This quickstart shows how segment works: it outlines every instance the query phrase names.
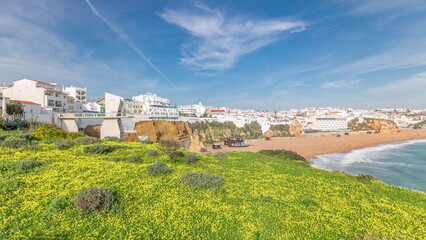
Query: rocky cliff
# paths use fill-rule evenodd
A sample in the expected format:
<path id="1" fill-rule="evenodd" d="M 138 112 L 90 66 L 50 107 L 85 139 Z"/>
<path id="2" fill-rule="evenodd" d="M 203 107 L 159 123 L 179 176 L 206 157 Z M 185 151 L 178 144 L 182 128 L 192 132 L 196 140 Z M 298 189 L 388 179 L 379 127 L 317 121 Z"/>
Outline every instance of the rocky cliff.
<path id="1" fill-rule="evenodd" d="M 298 137 L 302 135 L 302 128 L 300 125 L 292 124 L 282 124 L 281 126 L 279 125 L 272 125 L 270 129 L 264 134 L 267 137 L 289 137 L 294 136 Z"/>
<path id="2" fill-rule="evenodd" d="M 359 118 L 355 118 L 348 123 L 348 127 L 356 131 L 378 131 L 383 133 L 387 133 L 398 132 L 402 130 L 396 123 L 390 120 L 383 119 L 369 118 L 364 118 L 361 122 Z"/>
<path id="3" fill-rule="evenodd" d="M 390 120 L 382 119 L 371 119 L 365 118 L 364 121 L 364 123 L 368 125 L 370 128 L 374 130 L 379 131 L 382 133 L 389 133 L 398 132 L 402 130 L 396 123 Z"/>

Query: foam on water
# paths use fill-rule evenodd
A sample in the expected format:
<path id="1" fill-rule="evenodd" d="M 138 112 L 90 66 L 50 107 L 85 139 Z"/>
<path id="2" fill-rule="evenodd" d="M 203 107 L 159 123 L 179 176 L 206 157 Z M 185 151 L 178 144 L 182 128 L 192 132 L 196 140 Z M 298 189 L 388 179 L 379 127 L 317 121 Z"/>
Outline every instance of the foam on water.
<path id="1" fill-rule="evenodd" d="M 346 153 L 339 153 L 316 156 L 317 158 L 312 160 L 314 167 L 320 168 L 326 170 L 342 170 L 354 175 L 363 173 L 373 175 L 380 180 L 389 184 L 401 186 L 426 192 L 426 139 L 416 139 L 408 141 L 386 144 L 360 149 L 353 150 Z"/>

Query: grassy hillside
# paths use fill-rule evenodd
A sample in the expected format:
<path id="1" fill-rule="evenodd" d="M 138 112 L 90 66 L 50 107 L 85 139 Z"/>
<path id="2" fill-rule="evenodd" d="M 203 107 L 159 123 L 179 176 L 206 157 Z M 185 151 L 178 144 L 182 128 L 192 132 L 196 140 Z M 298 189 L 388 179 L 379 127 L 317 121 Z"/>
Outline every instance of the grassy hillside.
<path id="1" fill-rule="evenodd" d="M 101 155 L 83 153 L 84 145 L 77 145 L 67 150 L 57 150 L 55 144 L 40 144 L 24 149 L 0 148 L 0 239 L 50 238 L 55 239 L 286 239 L 341 239 L 368 238 L 369 234 L 380 237 L 426 239 L 426 194 L 389 186 L 382 183 L 324 171 L 311 167 L 303 162 L 255 153 L 231 153 L 226 157 L 203 156 L 196 164 L 186 164 L 181 160 L 171 163 L 165 155 L 148 156 L 147 151 L 158 146 L 148 144 L 103 142 L 110 145 L 119 144 L 129 146 L 129 149 L 118 149 L 109 154 Z M 111 188 L 116 191 L 119 203 L 109 211 L 98 213 L 82 213 L 76 210 L 73 201 L 78 191 L 90 186 Z M 187 172 L 203 172 L 223 176 L 227 183 L 218 189 L 192 188 L 182 183 L 181 176 Z M 164 162 L 175 171 L 171 174 L 152 177 L 147 174 L 146 166 L 159 161 Z M 16 171 L 16 161 L 22 159 L 32 159 L 42 164 L 29 171 Z M 142 162 L 134 163 L 125 160 L 137 155 L 142 157 Z M 52 200 L 60 198 L 64 200 L 62 204 L 52 205 Z"/>

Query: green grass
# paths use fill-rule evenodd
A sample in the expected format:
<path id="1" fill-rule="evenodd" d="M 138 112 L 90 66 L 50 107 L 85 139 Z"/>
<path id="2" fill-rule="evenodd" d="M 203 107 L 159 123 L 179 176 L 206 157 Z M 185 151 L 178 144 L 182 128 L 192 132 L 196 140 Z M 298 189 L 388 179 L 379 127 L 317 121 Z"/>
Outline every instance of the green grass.
<path id="1" fill-rule="evenodd" d="M 228 153 L 228 158 L 216 158 L 212 156 L 202 156 L 196 164 L 185 164 L 182 159 L 173 164 L 162 153 L 155 157 L 147 156 L 147 150 L 156 148 L 157 144 L 119 143 L 131 147 L 130 149 L 118 149 L 107 155 L 84 154 L 82 144 L 66 150 L 57 150 L 55 144 L 40 144 L 29 150 L 0 148 L 0 239 L 159 239 L 353 239 L 372 235 L 392 239 L 426 239 L 426 194 L 390 186 L 383 183 L 316 169 L 303 162 L 248 152 Z M 105 187 L 116 191 L 119 202 L 111 211 L 94 214 L 87 214 L 76 211 L 73 201 L 78 191 L 86 187 Z M 186 172 L 207 173 L 225 177 L 225 185 L 218 189 L 191 188 L 182 183 L 181 178 Z M 164 162 L 175 171 L 166 175 L 152 177 L 147 174 L 146 167 L 156 162 Z M 12 166 L 17 160 L 30 158 L 42 164 L 26 173 L 16 172 Z M 143 156 L 138 164 L 126 161 L 110 161 L 115 157 L 128 158 L 135 155 Z M 61 198 L 60 206 L 53 211 L 51 204 Z M 102 142 L 113 146 L 117 143 Z"/>

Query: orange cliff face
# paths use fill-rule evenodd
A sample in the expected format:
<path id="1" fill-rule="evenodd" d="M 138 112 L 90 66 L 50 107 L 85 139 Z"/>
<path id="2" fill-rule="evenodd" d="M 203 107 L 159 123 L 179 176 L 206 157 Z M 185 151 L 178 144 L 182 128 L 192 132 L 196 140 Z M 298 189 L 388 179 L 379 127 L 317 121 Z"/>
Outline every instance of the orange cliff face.
<path id="1" fill-rule="evenodd" d="M 395 122 L 387 120 L 377 119 L 364 119 L 364 122 L 372 128 L 373 128 L 373 130 L 379 131 L 382 133 L 391 133 L 398 132 L 402 131 L 402 130 Z"/>

